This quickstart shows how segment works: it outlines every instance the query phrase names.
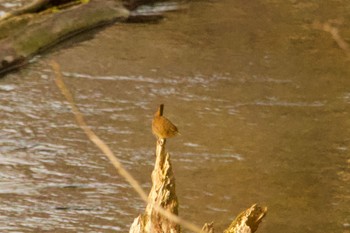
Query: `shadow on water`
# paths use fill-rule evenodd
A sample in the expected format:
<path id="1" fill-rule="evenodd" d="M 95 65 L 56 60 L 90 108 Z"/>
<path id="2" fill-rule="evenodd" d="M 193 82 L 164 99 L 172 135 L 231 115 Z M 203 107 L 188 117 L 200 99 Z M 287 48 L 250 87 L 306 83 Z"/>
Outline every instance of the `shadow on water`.
<path id="1" fill-rule="evenodd" d="M 180 205 L 180 215 L 199 224 L 213 220 L 220 231 L 228 225 L 234 214 L 256 202 L 269 206 L 269 214 L 258 232 L 349 232 L 350 221 L 349 178 L 350 118 L 349 113 L 350 85 L 348 61 L 329 35 L 309 27 L 314 20 L 326 20 L 338 17 L 349 18 L 348 4 L 339 5 L 338 1 L 318 2 L 285 1 L 279 3 L 275 1 L 192 1 L 185 12 L 168 13 L 163 21 L 156 24 L 118 24 L 96 31 L 92 38 L 52 50 L 27 67 L 0 80 L 0 232 L 126 232 L 131 222 L 145 207 L 130 187 L 119 177 L 106 159 L 91 145 L 77 126 L 69 109 L 53 82 L 53 75 L 46 62 L 53 59 L 60 63 L 67 83 L 74 94 L 78 106 L 95 132 L 109 145 L 145 189 L 150 188 L 150 174 L 154 158 L 155 141 L 150 130 L 151 119 L 159 103 L 165 103 L 165 115 L 180 128 L 181 136 L 168 141 L 168 148 L 172 156 Z M 345 21 L 338 29 L 345 38 L 349 33 L 349 22 Z"/>

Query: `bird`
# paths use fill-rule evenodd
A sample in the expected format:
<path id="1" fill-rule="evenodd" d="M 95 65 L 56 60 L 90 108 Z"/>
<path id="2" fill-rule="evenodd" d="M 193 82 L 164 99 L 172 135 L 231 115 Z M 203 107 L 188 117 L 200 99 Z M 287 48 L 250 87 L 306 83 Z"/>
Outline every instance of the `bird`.
<path id="1" fill-rule="evenodd" d="M 168 119 L 165 117 L 163 115 L 164 104 L 161 104 L 156 112 L 152 121 L 152 131 L 158 140 L 158 141 L 161 145 L 163 144 L 165 139 L 168 138 L 173 137 L 179 134 L 178 128 Z"/>

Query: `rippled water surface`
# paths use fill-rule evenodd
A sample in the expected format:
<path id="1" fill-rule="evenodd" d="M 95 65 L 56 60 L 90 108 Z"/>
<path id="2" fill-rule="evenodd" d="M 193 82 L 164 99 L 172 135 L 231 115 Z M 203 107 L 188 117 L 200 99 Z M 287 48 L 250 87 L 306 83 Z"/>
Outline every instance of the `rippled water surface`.
<path id="1" fill-rule="evenodd" d="M 165 19 L 155 24 L 116 24 L 83 36 L 76 42 L 67 42 L 36 59 L 22 70 L 7 75 L 0 80 L 0 232 L 126 232 L 135 217 L 144 210 L 144 204 L 97 149 L 88 140 L 77 126 L 66 102 L 54 84 L 52 72 L 47 64 L 49 60 L 56 60 L 61 66 L 65 79 L 89 125 L 112 149 L 146 190 L 150 189 L 150 176 L 154 159 L 155 140 L 150 129 L 151 117 L 160 103 L 165 103 L 165 114 L 180 128 L 181 136 L 168 141 L 167 147 L 172 157 L 180 205 L 180 215 L 200 225 L 214 220 L 218 232 L 222 231 L 239 212 L 256 202 L 269 207 L 269 213 L 257 232 L 263 233 L 350 232 L 350 87 L 349 62 L 344 53 L 327 33 L 316 30 L 310 26 L 314 20 L 342 19 L 343 24 L 337 25 L 342 36 L 349 39 L 350 5 L 344 1 L 324 1 L 224 1 L 194 1 L 186 4 L 186 10 L 167 14 Z M 5 11 L 8 6 L 9 1 L 0 1 L 1 10 Z M 13 1 L 14 6 L 22 1 Z"/>

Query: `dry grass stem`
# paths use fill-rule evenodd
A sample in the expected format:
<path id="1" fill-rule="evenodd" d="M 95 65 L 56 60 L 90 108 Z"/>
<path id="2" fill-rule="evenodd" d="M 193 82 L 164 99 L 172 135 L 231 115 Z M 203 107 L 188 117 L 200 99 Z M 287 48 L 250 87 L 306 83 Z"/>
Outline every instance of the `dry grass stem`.
<path id="1" fill-rule="evenodd" d="M 76 106 L 72 95 L 66 86 L 63 80 L 62 75 L 59 64 L 54 61 L 51 61 L 50 64 L 55 73 L 55 82 L 61 92 L 68 102 L 76 119 L 77 123 L 87 136 L 103 153 L 110 161 L 117 170 L 120 175 L 125 178 L 125 179 L 133 188 L 137 192 L 144 202 L 148 203 L 148 198 L 145 192 L 139 184 L 132 176 L 122 165 L 108 146 L 89 128 L 85 121 L 83 116 Z M 177 216 L 167 211 L 159 206 L 154 206 L 154 209 L 162 215 L 172 221 L 182 226 L 187 229 L 197 233 L 203 233 L 203 231 L 197 226 L 189 222 L 184 220 Z"/>
<path id="2" fill-rule="evenodd" d="M 321 23 L 317 21 L 313 23 L 313 27 L 320 30 L 330 33 L 333 39 L 341 49 L 345 52 L 348 57 L 349 59 L 350 57 L 350 49 L 348 43 L 341 37 L 339 33 L 339 29 L 332 25 L 331 22 L 329 22 Z"/>

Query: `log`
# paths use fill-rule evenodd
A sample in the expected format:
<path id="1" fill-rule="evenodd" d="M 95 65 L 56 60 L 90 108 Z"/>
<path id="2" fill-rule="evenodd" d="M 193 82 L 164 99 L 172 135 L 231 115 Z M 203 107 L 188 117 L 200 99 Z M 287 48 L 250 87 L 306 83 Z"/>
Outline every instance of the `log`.
<path id="1" fill-rule="evenodd" d="M 36 13 L 44 10 L 49 8 L 50 7 L 56 6 L 63 5 L 70 2 L 71 3 L 78 4 L 82 2 L 78 0 L 36 0 L 24 6 L 14 10 L 6 14 L 0 18 L 2 20 L 15 16 L 16 16 L 29 13 Z"/>
<path id="2" fill-rule="evenodd" d="M 29 59 L 43 50 L 54 45 L 63 40 L 82 32 L 110 22 L 119 21 L 123 21 L 127 19 L 130 13 L 123 5 L 121 1 L 115 0 L 91 0 L 85 3 L 76 4 L 76 0 L 69 8 L 61 9 L 56 7 L 37 12 L 44 5 L 38 6 L 41 4 L 47 4 L 47 1 L 40 0 L 27 7 L 16 11 L 5 16 L 0 22 L 0 74 L 21 66 Z"/>

